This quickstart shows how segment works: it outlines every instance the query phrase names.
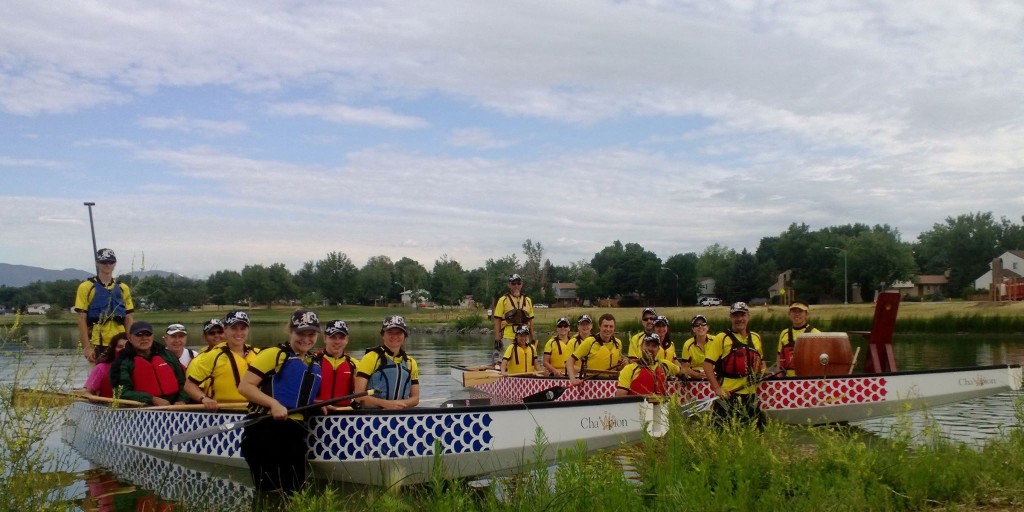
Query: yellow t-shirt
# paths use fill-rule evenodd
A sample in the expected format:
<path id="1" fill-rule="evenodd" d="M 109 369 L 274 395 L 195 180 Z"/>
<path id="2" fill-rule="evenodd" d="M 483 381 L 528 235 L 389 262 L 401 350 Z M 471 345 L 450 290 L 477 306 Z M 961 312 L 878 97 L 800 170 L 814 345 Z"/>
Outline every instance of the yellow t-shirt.
<path id="1" fill-rule="evenodd" d="M 515 335 L 513 329 L 513 325 L 504 320 L 505 313 L 517 309 L 521 309 L 525 311 L 528 319 L 533 319 L 535 315 L 532 300 L 524 295 L 517 297 L 513 297 L 508 293 L 499 298 L 496 304 L 493 314 L 496 318 L 501 318 L 502 339 L 514 339 Z"/>
<path id="2" fill-rule="evenodd" d="M 614 337 L 609 342 L 604 342 L 600 341 L 600 336 L 595 337 L 591 336 L 584 340 L 576 350 L 572 356 L 577 360 L 582 361 L 586 361 L 586 367 L 590 369 L 599 370 L 609 370 L 622 359 L 621 342 L 618 338 Z"/>
<path id="3" fill-rule="evenodd" d="M 237 388 L 241 378 L 249 368 L 249 364 L 255 359 L 259 351 L 247 346 L 243 357 L 227 348 L 226 342 L 219 344 L 195 357 L 191 362 L 186 372 L 186 377 L 201 388 L 206 395 L 222 403 L 229 402 L 243 402 L 248 401 L 239 393 Z M 233 359 L 236 365 L 230 364 Z"/>
<path id="4" fill-rule="evenodd" d="M 503 360 L 507 361 L 506 370 L 509 373 L 523 373 L 536 371 L 536 347 L 532 344 L 528 343 L 524 346 L 519 346 L 517 342 L 506 347 Z"/>
<path id="5" fill-rule="evenodd" d="M 556 337 L 552 337 L 547 342 L 544 349 L 544 354 L 550 356 L 550 365 L 559 370 L 564 370 L 566 361 L 573 355 L 572 347 L 573 339 L 571 338 L 565 341 L 558 340 Z"/>
<path id="6" fill-rule="evenodd" d="M 727 332 L 722 332 L 711 338 L 705 345 L 705 362 L 717 363 L 730 353 L 733 343 Z M 756 390 L 749 377 L 734 378 L 717 375 L 723 390 L 743 394 L 753 394 Z M 739 342 L 750 345 L 763 358 L 763 349 L 760 336 L 756 333 L 751 333 L 749 337 L 744 337 L 734 334 Z"/>
<path id="7" fill-rule="evenodd" d="M 691 337 L 683 344 L 680 355 L 679 360 L 683 362 L 689 362 L 693 370 L 702 370 L 705 359 L 705 353 L 703 349 L 697 345 L 695 338 Z M 711 336 L 705 341 L 705 347 L 709 341 L 710 343 Z"/>
<path id="8" fill-rule="evenodd" d="M 807 325 L 800 329 L 795 329 L 789 328 L 785 329 L 780 333 L 777 351 L 780 362 L 782 361 L 782 354 L 783 346 L 792 340 L 795 343 L 796 338 L 801 334 L 808 332 L 815 333 L 820 332 L 817 328 Z M 786 370 L 786 376 L 796 376 L 796 372 L 793 368 Z M 792 338 L 790 337 L 790 333 L 792 333 Z M 810 330 L 806 329 L 810 326 Z"/>
<path id="9" fill-rule="evenodd" d="M 97 323 L 89 327 L 91 344 L 99 346 L 109 346 L 109 340 L 115 335 L 125 331 L 124 324 L 111 318 L 107 319 L 101 318 Z M 87 313 L 91 302 L 95 294 L 94 281 L 86 280 L 79 284 L 76 292 L 75 305 L 75 311 L 79 313 Z M 105 289 L 112 290 L 115 282 L 120 287 L 124 303 L 126 316 L 134 312 L 134 306 L 129 286 L 116 280 L 109 285 L 104 285 Z"/>

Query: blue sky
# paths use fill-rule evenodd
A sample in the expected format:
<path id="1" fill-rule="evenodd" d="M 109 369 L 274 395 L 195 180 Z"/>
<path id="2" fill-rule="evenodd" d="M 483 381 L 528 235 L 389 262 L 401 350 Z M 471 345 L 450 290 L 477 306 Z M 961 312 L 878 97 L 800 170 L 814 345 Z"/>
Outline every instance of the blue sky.
<path id="1" fill-rule="evenodd" d="M 1024 6 L 1012 1 L 792 2 L 259 2 L 80 2 L 7 5 L 0 28 L 0 262 L 55 268 L 91 268 L 86 201 L 94 201 L 98 243 L 118 251 L 121 272 L 139 266 L 199 276 L 252 263 L 284 263 L 292 270 L 331 251 L 344 251 L 360 267 L 370 256 L 411 257 L 429 267 L 445 253 L 470 268 L 515 252 L 526 238 L 541 242 L 556 265 L 589 258 L 612 241 L 637 242 L 664 258 L 719 243 L 740 251 L 801 221 L 817 228 L 854 222 L 894 225 L 908 242 L 947 216 L 981 210 L 1018 220 L 1024 205 Z"/>

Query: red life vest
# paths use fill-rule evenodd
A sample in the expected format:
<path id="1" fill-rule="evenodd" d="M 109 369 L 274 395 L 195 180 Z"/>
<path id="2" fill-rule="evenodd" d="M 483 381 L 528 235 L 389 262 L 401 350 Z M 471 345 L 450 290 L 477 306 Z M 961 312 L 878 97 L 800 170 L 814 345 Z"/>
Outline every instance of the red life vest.
<path id="1" fill-rule="evenodd" d="M 731 331 L 726 331 L 726 335 L 730 338 L 732 342 L 730 350 L 718 363 L 717 373 L 725 377 L 732 378 L 743 378 L 760 369 L 762 360 L 761 354 L 752 346 L 745 344 L 738 340 Z M 750 333 L 750 339 L 753 340 L 754 333 Z"/>
<path id="2" fill-rule="evenodd" d="M 653 368 L 637 365 L 634 371 L 634 376 L 629 389 L 631 395 L 648 395 L 653 394 L 666 395 L 666 383 L 668 375 L 663 364 L 659 363 Z"/>
<path id="3" fill-rule="evenodd" d="M 792 327 L 788 327 L 788 341 L 782 347 L 782 349 L 779 353 L 779 368 L 785 370 L 794 370 L 793 358 L 795 353 L 795 338 Z M 803 327 L 803 332 L 810 332 L 811 327 L 809 324 Z"/>
<path id="4" fill-rule="evenodd" d="M 322 379 L 317 401 L 321 401 L 352 394 L 354 386 L 354 379 L 356 367 L 351 358 L 346 353 L 343 357 L 344 361 L 340 363 L 337 368 L 333 367 L 331 362 L 321 354 L 321 363 Z M 350 405 L 349 401 L 337 403 L 336 405 L 343 406 Z"/>
<path id="5" fill-rule="evenodd" d="M 112 385 L 110 379 L 110 369 L 108 364 L 107 371 L 101 380 L 99 392 L 99 396 L 107 398 L 113 398 L 113 390 Z"/>
<path id="6" fill-rule="evenodd" d="M 137 355 L 134 359 L 134 367 L 132 375 L 132 383 L 134 390 L 147 393 L 156 397 L 164 397 L 177 395 L 180 390 L 176 374 L 168 362 L 162 357 L 155 355 L 149 360 Z"/>

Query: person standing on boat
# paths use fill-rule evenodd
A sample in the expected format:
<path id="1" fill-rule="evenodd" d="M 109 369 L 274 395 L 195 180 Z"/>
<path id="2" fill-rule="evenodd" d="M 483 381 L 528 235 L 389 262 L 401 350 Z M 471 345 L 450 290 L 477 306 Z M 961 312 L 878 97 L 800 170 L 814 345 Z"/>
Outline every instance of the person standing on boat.
<path id="1" fill-rule="evenodd" d="M 710 338 L 709 333 L 709 326 L 708 319 L 702 315 L 695 315 L 691 322 L 691 329 L 693 336 L 686 341 L 682 346 L 679 359 L 680 363 L 681 374 L 690 379 L 707 379 L 706 375 L 704 371 L 705 351 L 706 345 Z"/>
<path id="2" fill-rule="evenodd" d="M 523 281 L 519 274 L 511 274 L 508 279 L 508 292 L 498 300 L 494 310 L 494 351 L 492 355 L 492 363 L 498 363 L 503 354 L 506 346 L 512 344 L 515 337 L 515 330 L 520 326 L 526 325 L 533 333 L 534 308 L 531 299 L 522 293 Z"/>
<path id="3" fill-rule="evenodd" d="M 320 330 L 320 323 L 315 312 L 307 310 L 296 310 L 290 320 L 288 342 L 259 352 L 249 366 L 238 387 L 238 392 L 249 401 L 250 414 L 270 414 L 274 421 L 263 421 L 244 428 L 241 441 L 241 452 L 248 465 L 257 489 L 262 492 L 278 491 L 290 496 L 305 482 L 308 447 L 306 440 L 308 433 L 303 414 L 287 414 L 290 409 L 314 403 L 321 385 L 321 367 L 310 351 L 316 343 Z"/>
<path id="4" fill-rule="evenodd" d="M 218 345 L 225 341 L 225 329 L 223 320 L 216 317 L 205 322 L 203 326 L 203 338 L 206 346 L 200 353 L 208 352 Z"/>
<path id="5" fill-rule="evenodd" d="M 570 358 L 573 350 L 572 345 L 572 339 L 569 335 L 570 322 L 567 316 L 557 319 L 555 335 L 548 340 L 544 348 L 543 355 L 543 365 L 549 375 L 556 377 L 563 377 L 566 360 Z"/>
<path id="6" fill-rule="evenodd" d="M 185 391 L 194 402 L 203 404 L 208 411 L 216 411 L 220 409 L 221 404 L 246 402 L 247 400 L 238 390 L 242 377 L 247 371 L 259 351 L 246 343 L 248 335 L 248 315 L 240 311 L 228 312 L 227 318 L 233 321 L 233 333 L 237 334 L 199 354 L 191 363 L 186 372 Z M 204 324 L 204 335 L 209 339 L 224 339 L 223 322 L 219 319 L 212 319 Z M 219 336 L 208 334 L 217 331 L 221 332 Z"/>
<path id="7" fill-rule="evenodd" d="M 809 310 L 809 305 L 801 301 L 793 301 L 790 306 L 788 314 L 792 325 L 780 333 L 778 345 L 778 360 L 779 370 L 784 372 L 787 377 L 797 376 L 793 360 L 796 340 L 800 334 L 821 332 L 808 324 Z"/>
<path id="8" fill-rule="evenodd" d="M 583 372 L 590 370 L 605 371 L 618 370 L 625 364 L 626 360 L 622 354 L 621 340 L 614 336 L 615 330 L 615 317 L 608 312 L 599 317 L 599 332 L 596 337 L 592 336 L 586 339 L 576 350 L 573 355 L 566 363 L 566 372 L 570 380 L 570 384 L 574 386 L 579 382 L 576 367 L 578 362 Z"/>
<path id="9" fill-rule="evenodd" d="M 317 400 L 321 401 L 348 395 L 353 393 L 356 371 L 359 361 L 345 352 L 349 341 L 349 330 L 345 321 L 339 320 L 333 320 L 326 323 L 325 332 L 325 348 L 317 354 L 321 361 L 323 380 Z M 336 403 L 337 406 L 347 406 L 352 405 L 350 401 Z"/>
<path id="10" fill-rule="evenodd" d="M 615 396 L 619 397 L 631 395 L 667 395 L 667 379 L 677 374 L 679 369 L 675 364 L 661 356 L 663 352 L 661 337 L 656 333 L 650 333 L 645 336 L 642 343 L 643 350 L 639 359 L 628 364 L 620 371 Z"/>
<path id="11" fill-rule="evenodd" d="M 163 338 L 165 346 L 171 354 L 177 357 L 183 368 L 187 369 L 191 361 L 197 356 L 197 352 L 186 347 L 187 343 L 187 331 L 184 325 L 179 323 L 168 325 Z"/>
<path id="12" fill-rule="evenodd" d="M 150 405 L 161 406 L 175 404 L 184 404 L 188 398 L 183 389 L 185 378 L 184 370 L 179 361 L 161 344 L 154 341 L 153 328 L 148 322 L 141 321 L 132 323 L 129 333 L 129 344 L 124 348 L 111 365 L 111 384 L 116 395 L 123 399 L 138 401 Z"/>
<path id="13" fill-rule="evenodd" d="M 119 333 L 112 338 L 109 346 L 105 348 L 99 357 L 97 363 L 92 369 L 85 383 L 84 388 L 89 392 L 100 397 L 113 398 L 113 390 L 110 379 L 110 368 L 117 355 L 121 352 L 128 342 L 126 333 Z"/>
<path id="14" fill-rule="evenodd" d="M 631 361 L 636 361 L 642 357 L 642 349 L 643 341 L 647 334 L 654 332 L 654 323 L 658 316 L 654 308 L 647 307 L 642 310 L 641 317 L 641 323 L 643 330 L 634 335 L 629 338 L 628 357 Z"/>
<path id="15" fill-rule="evenodd" d="M 355 401 L 365 407 L 391 409 L 402 409 L 415 406 L 419 403 L 420 391 L 418 366 L 415 360 L 404 352 L 403 346 L 408 334 L 407 324 L 403 317 L 397 315 L 385 317 L 381 327 L 382 345 L 368 350 L 357 366 L 354 393 L 359 393 L 370 389 L 375 390 L 374 395 L 360 398 Z"/>
<path id="16" fill-rule="evenodd" d="M 537 356 L 536 345 L 531 342 L 531 333 L 528 326 L 522 325 L 517 328 L 515 338 L 515 342 L 507 347 L 502 358 L 500 371 L 502 376 L 506 376 L 510 373 L 527 373 L 541 370 L 537 362 Z"/>
<path id="17" fill-rule="evenodd" d="M 113 336 L 119 333 L 128 332 L 133 320 L 134 305 L 129 287 L 124 283 L 117 281 L 113 276 L 116 263 L 116 257 L 112 249 L 104 248 L 96 251 L 96 261 L 97 275 L 83 282 L 78 286 L 75 301 L 79 339 L 86 359 L 94 364 L 97 356 L 97 349 L 108 346 Z"/>
<path id="18" fill-rule="evenodd" d="M 761 336 L 749 330 L 749 308 L 745 302 L 735 302 L 730 308 L 730 316 L 731 328 L 714 336 L 705 347 L 704 372 L 716 396 L 720 399 L 715 408 L 717 414 L 722 417 L 729 413 L 736 414 L 748 419 L 756 419 L 759 426 L 763 424 L 763 416 L 760 412 L 756 398 L 757 379 L 765 372 Z"/>

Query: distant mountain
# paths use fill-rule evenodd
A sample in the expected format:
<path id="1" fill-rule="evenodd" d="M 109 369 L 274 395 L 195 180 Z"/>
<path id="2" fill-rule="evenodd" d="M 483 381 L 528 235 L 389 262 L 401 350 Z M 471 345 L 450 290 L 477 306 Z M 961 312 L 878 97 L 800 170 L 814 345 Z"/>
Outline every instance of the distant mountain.
<path id="1" fill-rule="evenodd" d="M 94 272 L 71 268 L 60 270 L 55 270 L 29 266 L 0 263 L 0 285 L 12 287 L 21 287 L 39 281 L 46 282 L 62 280 L 83 280 L 93 276 Z M 140 272 L 133 272 L 126 274 L 118 274 L 117 277 L 122 280 L 128 278 L 139 279 L 152 275 L 164 277 L 178 275 L 170 272 L 155 270 Z"/>

